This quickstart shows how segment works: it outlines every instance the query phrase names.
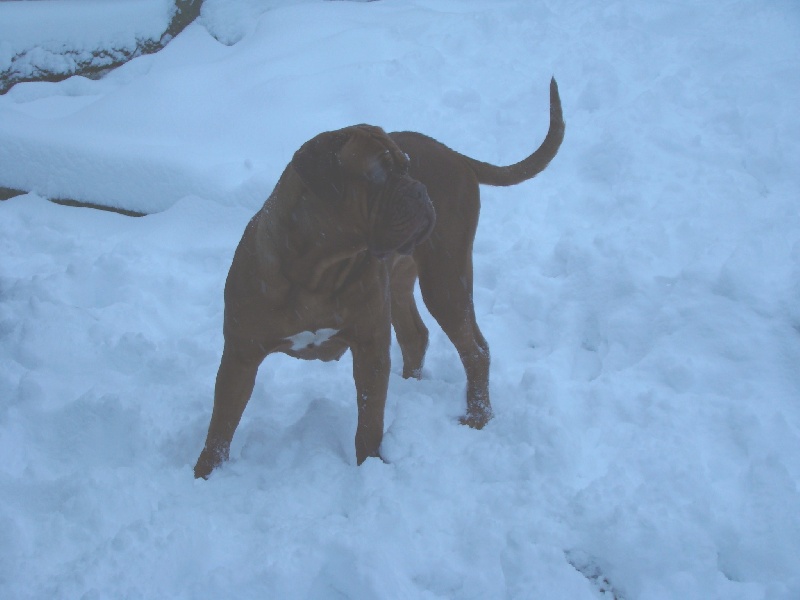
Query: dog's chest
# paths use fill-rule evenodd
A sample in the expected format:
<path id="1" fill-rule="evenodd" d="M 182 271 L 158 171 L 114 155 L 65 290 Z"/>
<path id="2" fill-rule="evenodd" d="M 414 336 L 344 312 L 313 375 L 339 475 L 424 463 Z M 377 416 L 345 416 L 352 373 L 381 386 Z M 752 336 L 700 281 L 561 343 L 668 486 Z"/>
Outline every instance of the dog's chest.
<path id="1" fill-rule="evenodd" d="M 264 346 L 293 357 L 308 360 L 338 360 L 353 343 L 354 338 L 369 337 L 377 322 L 388 319 L 388 275 L 384 264 L 376 261 L 371 264 L 367 262 L 348 279 L 346 285 L 330 289 L 325 286 L 321 289 L 298 284 L 290 284 L 282 301 L 281 309 L 264 311 L 264 323 L 269 330 L 266 336 L 272 340 Z M 269 288 L 270 282 L 266 279 L 261 286 Z"/>

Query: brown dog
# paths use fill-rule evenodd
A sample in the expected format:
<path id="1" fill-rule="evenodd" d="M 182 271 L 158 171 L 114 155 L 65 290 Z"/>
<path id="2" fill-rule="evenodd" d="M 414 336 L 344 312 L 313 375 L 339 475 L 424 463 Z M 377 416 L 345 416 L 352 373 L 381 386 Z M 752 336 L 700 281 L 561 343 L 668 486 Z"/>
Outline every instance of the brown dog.
<path id="1" fill-rule="evenodd" d="M 253 389 L 258 366 L 269 353 L 280 352 L 302 359 L 338 360 L 349 347 L 352 352 L 358 411 L 355 445 L 357 464 L 379 453 L 390 367 L 391 322 L 403 355 L 403 377 L 420 377 L 429 335 L 414 302 L 413 287 L 418 276 L 424 303 L 455 346 L 465 368 L 467 381 L 467 411 L 461 422 L 479 430 L 493 417 L 488 391 L 489 349 L 475 321 L 472 293 L 472 246 L 479 215 L 479 183 L 506 187 L 530 179 L 543 170 L 559 150 L 565 130 L 556 82 L 550 81 L 550 127 L 544 142 L 533 154 L 513 166 L 499 167 L 468 158 L 421 134 L 409 132 L 387 134 L 380 128 L 361 125 L 321 134 L 304 144 L 295 154 L 269 198 L 247 226 L 233 259 L 225 287 L 224 348 L 216 383 L 213 412 L 205 445 L 193 472 L 203 479 L 227 458 L 233 436 Z"/>

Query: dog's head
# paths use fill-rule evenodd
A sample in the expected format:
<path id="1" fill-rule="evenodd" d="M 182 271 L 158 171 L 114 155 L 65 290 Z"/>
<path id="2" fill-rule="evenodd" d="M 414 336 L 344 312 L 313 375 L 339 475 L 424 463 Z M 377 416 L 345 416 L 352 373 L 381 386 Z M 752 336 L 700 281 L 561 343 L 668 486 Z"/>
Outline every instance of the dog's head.
<path id="1" fill-rule="evenodd" d="M 432 231 L 435 223 L 435 212 L 424 185 L 409 176 L 410 160 L 381 128 L 365 125 L 360 125 L 320 134 L 304 144 L 295 154 L 291 165 L 305 185 L 321 202 L 334 204 L 364 226 L 367 246 L 374 255 L 383 258 L 395 251 L 402 254 L 411 254 L 416 246 L 426 240 Z"/>

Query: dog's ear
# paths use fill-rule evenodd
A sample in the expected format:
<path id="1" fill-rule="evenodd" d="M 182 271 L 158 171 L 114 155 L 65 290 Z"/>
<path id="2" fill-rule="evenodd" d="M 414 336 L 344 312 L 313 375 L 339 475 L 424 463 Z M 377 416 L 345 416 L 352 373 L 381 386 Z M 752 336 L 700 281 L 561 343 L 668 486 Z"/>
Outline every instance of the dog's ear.
<path id="1" fill-rule="evenodd" d="M 301 179 L 318 198 L 343 200 L 344 190 L 344 180 L 339 157 L 339 152 L 348 140 L 350 136 L 345 132 L 339 131 L 321 133 L 307 142 L 294 154 L 291 164 Z"/>

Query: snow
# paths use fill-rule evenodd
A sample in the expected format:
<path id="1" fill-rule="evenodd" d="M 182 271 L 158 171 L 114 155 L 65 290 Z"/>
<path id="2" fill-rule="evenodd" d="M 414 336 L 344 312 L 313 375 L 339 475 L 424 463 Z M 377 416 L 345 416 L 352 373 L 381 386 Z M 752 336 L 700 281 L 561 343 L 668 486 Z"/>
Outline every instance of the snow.
<path id="1" fill-rule="evenodd" d="M 173 0 L 72 0 L 38 0 L 34 2 L 5 1 L 0 8 L 0 72 L 11 69 L 29 78 L 41 70 L 64 73 L 71 73 L 80 61 L 90 61 L 96 49 L 133 52 L 139 40 L 158 40 L 167 28 L 174 5 Z"/>
<path id="2" fill-rule="evenodd" d="M 548 2 L 544 0 L 382 0 L 378 2 L 209 2 L 200 18 L 158 54 L 138 58 L 101 79 L 19 84 L 0 99 L 0 185 L 32 191 L 0 206 L 0 598 L 460 598 L 792 599 L 800 597 L 800 304 L 800 116 L 800 14 L 792 2 Z M 470 156 L 500 164 L 517 161 L 539 144 L 547 128 L 547 83 L 553 73 L 559 82 L 567 128 L 562 150 L 546 171 L 530 182 L 508 189 L 482 188 L 482 214 L 474 249 L 476 313 L 492 351 L 491 389 L 496 418 L 479 433 L 457 423 L 464 409 L 464 374 L 456 353 L 426 312 L 431 341 L 422 381 L 402 380 L 400 349 L 394 344 L 383 455 L 356 468 L 353 444 L 356 416 L 350 354 L 335 363 L 306 362 L 275 354 L 265 361 L 232 448 L 232 460 L 207 481 L 194 481 L 191 469 L 203 444 L 220 353 L 223 284 L 238 238 L 298 146 L 318 132 L 362 122 L 423 132 Z M 90 28 L 53 27 L 80 47 L 126 39 L 123 31 L 108 38 L 98 22 Z M 70 198 L 154 214 L 140 218 L 52 204 L 45 197 Z M 0 44 L 6 54 L 9 10 L 56 10 L 56 2 L 0 3 Z M 14 29 L 16 47 L 44 47 L 43 29 L 31 25 Z M 138 17 L 143 28 L 164 27 L 143 5 Z"/>

